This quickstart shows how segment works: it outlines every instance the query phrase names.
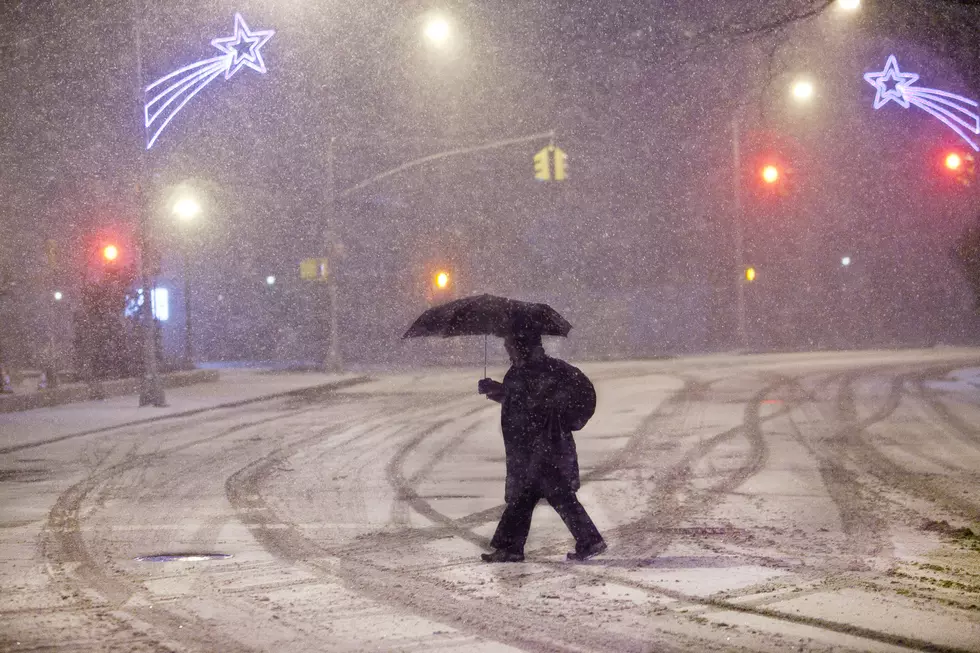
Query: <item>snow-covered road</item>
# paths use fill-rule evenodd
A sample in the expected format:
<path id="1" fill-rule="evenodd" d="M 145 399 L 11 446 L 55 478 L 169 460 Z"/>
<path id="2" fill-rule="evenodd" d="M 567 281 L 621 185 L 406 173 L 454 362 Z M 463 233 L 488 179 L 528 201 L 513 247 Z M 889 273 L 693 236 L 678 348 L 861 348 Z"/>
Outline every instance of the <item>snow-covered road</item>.
<path id="1" fill-rule="evenodd" d="M 980 536 L 980 450 L 980 391 L 975 384 L 980 351 L 951 350 L 699 358 L 584 365 L 601 394 L 596 417 L 576 438 L 584 474 L 580 497 L 611 545 L 606 554 L 584 565 L 564 562 L 571 539 L 550 507 L 537 508 L 525 564 L 488 565 L 479 561 L 501 511 L 504 469 L 498 406 L 474 393 L 482 369 L 386 376 L 331 392 L 267 401 L 47 442 L 32 434 L 28 446 L 0 454 L 0 649 L 78 651 L 788 651 L 980 651 Z M 219 552 L 233 557 L 199 562 L 140 562 L 136 557 L 165 552 Z"/>

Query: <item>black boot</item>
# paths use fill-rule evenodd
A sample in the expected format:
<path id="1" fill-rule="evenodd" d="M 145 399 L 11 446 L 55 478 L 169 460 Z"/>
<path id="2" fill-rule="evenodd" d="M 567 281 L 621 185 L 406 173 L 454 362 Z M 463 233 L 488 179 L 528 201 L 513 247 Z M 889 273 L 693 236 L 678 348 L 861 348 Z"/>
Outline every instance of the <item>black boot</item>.
<path id="1" fill-rule="evenodd" d="M 599 541 L 579 551 L 578 546 L 574 552 L 568 552 L 566 558 L 570 561 L 584 561 L 592 558 L 604 552 L 607 548 L 607 544 L 602 540 Z"/>
<path id="2" fill-rule="evenodd" d="M 504 562 L 524 562 L 524 557 L 523 553 L 518 553 L 512 552 L 502 549 L 498 549 L 493 552 L 488 554 L 486 553 L 481 554 L 481 559 L 485 562 L 493 563 Z"/>

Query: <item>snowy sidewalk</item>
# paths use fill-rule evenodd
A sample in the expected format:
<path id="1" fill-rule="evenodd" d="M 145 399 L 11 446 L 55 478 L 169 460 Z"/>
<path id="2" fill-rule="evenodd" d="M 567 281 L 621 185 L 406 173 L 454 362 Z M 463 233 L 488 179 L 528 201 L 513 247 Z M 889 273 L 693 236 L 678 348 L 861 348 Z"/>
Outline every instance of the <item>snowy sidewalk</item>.
<path id="1" fill-rule="evenodd" d="M 58 439 L 71 435 L 101 430 L 124 425 L 270 398 L 318 387 L 349 384 L 365 377 L 353 374 L 330 374 L 311 372 L 276 372 L 261 370 L 222 370 L 220 381 L 166 390 L 167 408 L 138 407 L 138 397 L 131 395 L 96 401 L 88 401 L 14 413 L 0 414 L 0 455 L 37 442 Z"/>

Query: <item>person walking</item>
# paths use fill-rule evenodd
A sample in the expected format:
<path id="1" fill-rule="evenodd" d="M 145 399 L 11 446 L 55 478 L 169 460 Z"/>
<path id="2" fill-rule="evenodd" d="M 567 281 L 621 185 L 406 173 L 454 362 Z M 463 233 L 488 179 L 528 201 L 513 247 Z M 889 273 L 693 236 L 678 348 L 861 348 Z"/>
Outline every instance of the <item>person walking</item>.
<path id="1" fill-rule="evenodd" d="M 516 318 L 503 340 L 512 364 L 501 383 L 488 378 L 479 380 L 478 391 L 489 399 L 501 403 L 501 423 L 506 454 L 505 509 L 491 542 L 494 552 L 481 555 L 485 562 L 522 562 L 534 507 L 543 498 L 555 509 L 575 539 L 575 549 L 565 556 L 572 561 L 584 561 L 604 552 L 608 546 L 576 495 L 580 482 L 577 455 L 572 432 L 583 428 L 594 413 L 596 397 L 594 388 L 587 376 L 574 366 L 545 354 L 539 329 L 530 321 Z"/>

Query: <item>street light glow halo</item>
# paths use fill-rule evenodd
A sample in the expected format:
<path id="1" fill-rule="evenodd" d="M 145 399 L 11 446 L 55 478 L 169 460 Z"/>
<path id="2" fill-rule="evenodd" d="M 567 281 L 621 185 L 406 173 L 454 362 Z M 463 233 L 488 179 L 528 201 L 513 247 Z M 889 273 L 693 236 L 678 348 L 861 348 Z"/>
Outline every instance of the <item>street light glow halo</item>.
<path id="1" fill-rule="evenodd" d="M 854 11 L 860 8 L 861 0 L 838 0 L 838 6 L 842 9 L 848 11 Z"/>
<path id="2" fill-rule="evenodd" d="M 805 101 L 811 99 L 814 94 L 814 84 L 808 80 L 800 80 L 792 85 L 792 94 L 794 98 L 801 101 Z"/>
<path id="3" fill-rule="evenodd" d="M 180 199 L 174 204 L 173 211 L 176 216 L 182 221 L 187 222 L 191 221 L 199 215 L 201 211 L 201 205 L 194 199 L 189 197 L 185 197 Z"/>
<path id="4" fill-rule="evenodd" d="M 424 34 L 427 40 L 435 45 L 442 46 L 449 40 L 451 29 L 448 21 L 444 18 L 440 16 L 434 16 L 429 19 L 426 24 L 424 30 Z"/>

